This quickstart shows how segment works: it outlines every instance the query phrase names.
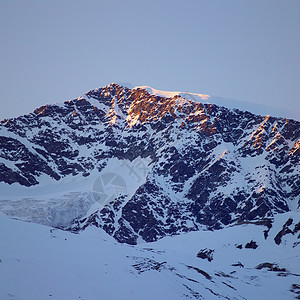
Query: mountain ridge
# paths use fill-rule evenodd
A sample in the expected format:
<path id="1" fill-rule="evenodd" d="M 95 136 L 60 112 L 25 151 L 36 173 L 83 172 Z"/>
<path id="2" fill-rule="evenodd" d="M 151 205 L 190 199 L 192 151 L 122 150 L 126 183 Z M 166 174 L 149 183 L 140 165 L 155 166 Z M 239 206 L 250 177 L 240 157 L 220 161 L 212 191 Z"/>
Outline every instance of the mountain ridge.
<path id="1" fill-rule="evenodd" d="M 176 96 L 177 95 L 185 98 L 191 100 L 205 104 L 213 104 L 231 109 L 237 109 L 250 112 L 254 114 L 263 116 L 270 115 L 274 117 L 292 119 L 300 121 L 300 109 L 296 110 L 292 110 L 286 107 L 282 108 L 269 106 L 261 103 L 255 103 L 239 100 L 221 97 L 207 94 L 190 92 L 174 91 L 168 91 L 160 90 L 153 88 L 149 86 L 133 86 L 129 88 L 135 89 L 140 88 L 147 90 L 152 95 L 167 97 L 167 98 Z"/>

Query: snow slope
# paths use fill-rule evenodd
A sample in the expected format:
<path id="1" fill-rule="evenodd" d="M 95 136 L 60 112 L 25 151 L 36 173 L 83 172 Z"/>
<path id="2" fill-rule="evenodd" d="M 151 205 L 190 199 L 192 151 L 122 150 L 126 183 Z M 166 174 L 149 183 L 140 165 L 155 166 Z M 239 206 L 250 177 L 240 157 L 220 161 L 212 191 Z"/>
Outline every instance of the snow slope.
<path id="1" fill-rule="evenodd" d="M 179 236 L 167 237 L 156 242 L 132 246 L 117 243 L 103 231 L 91 227 L 78 235 L 41 225 L 9 219 L 5 216 L 0 215 L 0 298 L 29 300 L 42 299 L 70 300 L 79 299 L 93 300 L 106 299 L 245 299 L 251 300 L 270 299 L 294 299 L 300 291 L 300 264 L 299 237 L 295 234 L 283 235 L 279 246 L 273 241 L 290 218 L 288 228 L 293 229 L 300 220 L 299 211 L 277 215 L 266 240 L 263 231 L 267 228 L 261 225 L 247 224 L 225 228 L 218 231 L 204 231 L 187 233 Z M 199 254 L 202 249 L 202 254 L 210 250 L 210 261 Z M 245 246 L 254 241 L 257 245 L 256 250 Z"/>

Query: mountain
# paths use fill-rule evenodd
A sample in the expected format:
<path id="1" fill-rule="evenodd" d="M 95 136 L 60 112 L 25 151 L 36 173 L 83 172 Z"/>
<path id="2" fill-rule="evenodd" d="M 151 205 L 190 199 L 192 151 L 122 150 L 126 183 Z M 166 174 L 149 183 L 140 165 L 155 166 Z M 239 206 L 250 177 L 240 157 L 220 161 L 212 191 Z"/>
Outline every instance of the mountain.
<path id="1" fill-rule="evenodd" d="M 2 211 L 9 215 L 57 227 L 67 227 L 73 231 L 79 231 L 90 225 L 100 227 L 120 242 L 136 244 L 139 239 L 150 242 L 165 236 L 198 230 L 202 228 L 219 229 L 227 225 L 273 217 L 277 213 L 281 213 L 299 208 L 299 136 L 300 130 L 299 121 L 256 115 L 251 113 L 186 99 L 177 95 L 168 98 L 151 95 L 144 89 L 138 88 L 133 90 L 114 84 L 90 91 L 82 97 L 56 105 L 44 105 L 28 115 L 3 121 L 0 128 L 1 157 L 0 166 L 0 180 L 4 191 L 0 205 Z M 46 188 L 61 193 L 45 200 Z M 7 200 L 17 196 L 8 207 Z"/>
<path id="2" fill-rule="evenodd" d="M 6 214 L 20 219 L 79 232 L 92 225 L 103 229 L 121 243 L 136 244 L 143 241 L 152 242 L 166 236 L 204 229 L 219 229 L 232 224 L 261 220 L 268 224 L 275 214 L 296 210 L 299 206 L 299 145 L 300 127 L 298 121 L 287 119 L 256 115 L 252 113 L 187 99 L 178 95 L 157 96 L 149 93 L 143 88 L 130 89 L 116 84 L 89 91 L 82 97 L 55 105 L 46 105 L 25 116 L 2 121 L 0 127 L 0 173 L 1 191 L 0 210 Z"/>
<path id="3" fill-rule="evenodd" d="M 256 115 L 248 111 L 227 107 L 209 95 L 160 91 L 147 87 L 128 88 L 117 84 L 111 84 L 105 87 L 89 91 L 82 97 L 59 104 L 42 106 L 30 114 L 16 118 L 3 120 L 0 125 L 0 267 L 0 299 L 220 299 L 299 299 L 300 195 L 299 161 L 300 131 L 299 121 L 277 117 Z"/>

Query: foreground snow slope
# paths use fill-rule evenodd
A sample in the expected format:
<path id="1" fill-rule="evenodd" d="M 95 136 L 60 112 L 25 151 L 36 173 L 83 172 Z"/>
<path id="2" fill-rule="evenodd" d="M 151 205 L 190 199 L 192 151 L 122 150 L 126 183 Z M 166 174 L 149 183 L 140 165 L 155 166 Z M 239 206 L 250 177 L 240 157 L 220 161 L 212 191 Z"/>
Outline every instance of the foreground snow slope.
<path id="1" fill-rule="evenodd" d="M 299 230 L 299 212 L 290 212 L 276 216 L 265 240 L 263 231 L 268 228 L 262 225 L 244 224 L 215 231 L 203 231 L 187 233 L 180 236 L 167 237 L 156 242 L 132 246 L 117 243 L 102 230 L 91 227 L 78 235 L 44 226 L 10 219 L 5 216 L 0 215 L 0 283 L 0 299 L 73 299 L 213 299 L 293 299 L 299 295 L 300 289 L 299 281 L 300 271 L 299 231 L 282 235 L 279 245 L 275 243 L 274 239 L 282 229 Z"/>

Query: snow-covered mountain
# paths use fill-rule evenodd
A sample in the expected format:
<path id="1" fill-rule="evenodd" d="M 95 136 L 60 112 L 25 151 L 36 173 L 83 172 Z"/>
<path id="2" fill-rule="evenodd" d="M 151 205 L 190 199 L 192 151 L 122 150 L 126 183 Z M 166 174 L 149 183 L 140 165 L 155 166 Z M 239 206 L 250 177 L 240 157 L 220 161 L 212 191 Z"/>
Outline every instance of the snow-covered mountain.
<path id="1" fill-rule="evenodd" d="M 299 224 L 300 186 L 299 168 L 300 122 L 290 119 L 256 115 L 247 111 L 226 107 L 209 95 L 160 91 L 147 87 L 127 88 L 114 83 L 105 87 L 89 91 L 82 97 L 59 104 L 42 106 L 29 115 L 2 121 L 0 125 L 0 212 L 12 218 L 50 226 L 52 231 L 40 225 L 24 224 L 1 217 L 1 240 L 6 241 L 0 249 L 1 265 L 5 270 L 0 281 L 5 283 L 0 290 L 2 299 L 18 298 L 33 299 L 32 295 L 41 295 L 37 298 L 68 299 L 99 299 L 101 294 L 106 299 L 139 299 L 146 290 L 146 298 L 169 299 L 181 298 L 212 299 L 216 298 L 237 299 L 267 299 L 285 299 L 299 295 Z M 24 286 L 31 285 L 35 280 L 38 287 L 26 292 Z M 41 270 L 46 270 L 48 281 L 41 280 Z M 62 266 L 65 271 L 57 275 L 57 265 Z M 59 286 L 67 277 L 68 288 Z M 35 276 L 24 278 L 24 272 Z M 149 279 L 157 289 L 149 285 Z M 116 282 L 122 286 L 118 291 Z M 14 287 L 15 278 L 19 285 Z M 39 245 L 35 251 L 33 245 Z"/>
<path id="2" fill-rule="evenodd" d="M 166 236 L 207 228 L 218 229 L 230 224 L 273 217 L 274 213 L 282 213 L 299 208 L 299 121 L 256 115 L 251 113 L 186 99 L 178 95 L 166 94 L 167 98 L 150 94 L 143 88 L 130 89 L 114 84 L 102 88 L 90 91 L 80 98 L 55 105 L 47 105 L 35 110 L 32 114 L 3 121 L 0 127 L 0 151 L 1 211 L 10 216 L 52 226 L 68 228 L 77 232 L 91 225 L 102 228 L 120 242 L 135 244 L 140 240 L 150 242 Z"/>

